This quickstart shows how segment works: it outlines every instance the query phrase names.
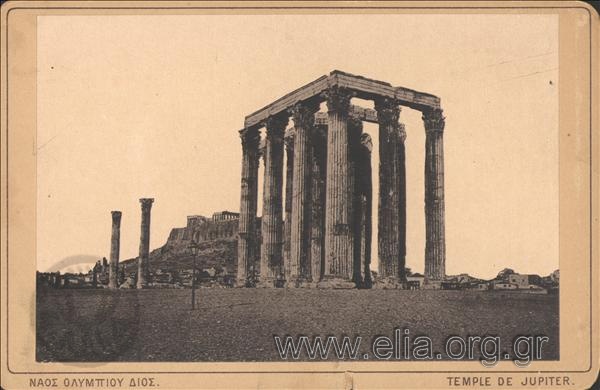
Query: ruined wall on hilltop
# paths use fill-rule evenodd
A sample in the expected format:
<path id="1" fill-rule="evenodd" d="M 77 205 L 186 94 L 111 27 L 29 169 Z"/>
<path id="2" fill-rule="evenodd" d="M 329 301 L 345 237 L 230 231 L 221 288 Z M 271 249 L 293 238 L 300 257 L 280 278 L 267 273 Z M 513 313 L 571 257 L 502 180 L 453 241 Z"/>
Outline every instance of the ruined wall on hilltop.
<path id="1" fill-rule="evenodd" d="M 173 247 L 188 243 L 192 240 L 196 241 L 197 243 L 220 239 L 237 239 L 239 216 L 240 214 L 226 211 L 214 213 L 212 217 L 207 217 L 198 215 L 188 216 L 186 227 L 172 229 L 167 242 L 167 246 Z M 256 224 L 259 225 L 259 219 Z"/>

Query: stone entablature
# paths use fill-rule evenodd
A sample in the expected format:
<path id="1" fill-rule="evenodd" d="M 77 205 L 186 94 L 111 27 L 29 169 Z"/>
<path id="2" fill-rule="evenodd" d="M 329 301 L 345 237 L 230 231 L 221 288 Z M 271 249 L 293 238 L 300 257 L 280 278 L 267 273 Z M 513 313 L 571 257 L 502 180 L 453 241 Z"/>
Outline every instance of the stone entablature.
<path id="1" fill-rule="evenodd" d="M 330 88 L 335 87 L 347 88 L 354 93 L 356 97 L 368 100 L 372 100 L 376 98 L 389 98 L 397 101 L 401 105 L 422 111 L 440 108 L 440 98 L 434 95 L 402 87 L 395 87 L 388 83 L 334 70 L 327 76 L 323 76 L 306 85 L 295 90 L 274 101 L 274 102 L 247 116 L 244 124 L 245 128 L 255 126 L 266 120 L 270 116 L 279 114 L 287 110 L 297 102 L 307 100 L 321 94 Z"/>
<path id="2" fill-rule="evenodd" d="M 215 221 L 222 221 L 235 220 L 239 219 L 239 213 L 232 212 L 228 211 L 223 211 L 221 212 L 217 212 L 213 213 L 212 220 Z"/>

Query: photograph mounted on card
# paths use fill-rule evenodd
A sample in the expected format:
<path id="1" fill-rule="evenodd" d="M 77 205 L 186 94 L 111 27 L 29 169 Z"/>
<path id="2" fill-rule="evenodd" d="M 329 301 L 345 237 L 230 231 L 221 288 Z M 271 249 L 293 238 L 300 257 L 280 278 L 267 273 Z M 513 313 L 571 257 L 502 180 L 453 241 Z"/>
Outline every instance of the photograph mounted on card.
<path id="1" fill-rule="evenodd" d="M 590 387 L 598 374 L 598 299 L 597 204 L 597 53 L 598 13 L 583 2 L 503 2 L 457 3 L 409 2 L 278 2 L 71 2 L 8 2 L 2 5 L 2 277 L 2 386 L 7 388 L 84 387 L 240 388 L 266 386 L 288 388 L 476 387 Z"/>

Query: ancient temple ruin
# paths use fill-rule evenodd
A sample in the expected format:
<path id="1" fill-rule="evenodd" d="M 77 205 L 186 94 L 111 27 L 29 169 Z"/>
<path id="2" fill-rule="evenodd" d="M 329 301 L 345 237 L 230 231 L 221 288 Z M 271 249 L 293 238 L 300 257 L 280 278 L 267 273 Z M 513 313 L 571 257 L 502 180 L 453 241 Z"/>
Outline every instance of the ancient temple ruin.
<path id="1" fill-rule="evenodd" d="M 177 243 L 188 243 L 192 241 L 197 243 L 216 239 L 233 238 L 237 236 L 238 230 L 239 213 L 227 211 L 223 211 L 213 213 L 212 217 L 208 217 L 200 215 L 193 215 L 187 216 L 187 223 L 186 227 L 172 229 L 168 239 L 167 244 L 175 245 Z"/>
<path id="2" fill-rule="evenodd" d="M 421 111 L 426 134 L 425 157 L 425 216 L 426 228 L 425 273 L 428 280 L 441 280 L 445 274 L 444 197 L 443 138 L 444 122 L 439 97 L 338 71 L 333 71 L 279 99 L 246 117 L 240 134 L 243 148 L 240 210 L 238 230 L 238 258 L 237 285 L 244 286 L 255 264 L 260 263 L 259 286 L 272 287 L 283 283 L 290 287 L 369 287 L 371 282 L 370 263 L 372 225 L 371 138 L 362 129 L 362 122 L 378 123 L 379 129 L 378 255 L 379 259 L 378 277 L 382 283 L 400 285 L 405 281 L 406 223 L 405 127 L 399 121 L 400 107 L 404 106 Z M 258 170 L 261 157 L 264 163 L 263 210 L 260 229 L 257 228 Z M 352 97 L 374 101 L 375 110 L 362 108 L 351 104 Z M 263 146 L 260 141 L 260 128 L 267 128 Z M 326 102 L 328 112 L 319 112 L 321 102 Z M 287 180 L 283 184 L 284 154 Z M 290 116 L 294 123 L 293 129 L 287 129 Z"/>

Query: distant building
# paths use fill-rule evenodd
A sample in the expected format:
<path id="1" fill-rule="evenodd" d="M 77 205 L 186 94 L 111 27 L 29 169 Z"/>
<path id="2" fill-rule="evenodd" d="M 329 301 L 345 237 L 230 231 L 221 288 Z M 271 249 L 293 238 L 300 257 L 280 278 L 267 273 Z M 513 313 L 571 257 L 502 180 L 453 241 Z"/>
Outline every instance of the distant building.
<path id="1" fill-rule="evenodd" d="M 235 219 L 235 220 L 239 219 L 239 213 L 232 212 L 228 211 L 224 211 L 220 212 L 217 212 L 213 213 L 212 220 L 215 221 L 222 221 Z"/>
<path id="2" fill-rule="evenodd" d="M 442 289 L 442 282 L 438 280 L 427 280 L 422 284 L 421 288 L 423 289 L 427 289 L 436 290 Z"/>
<path id="3" fill-rule="evenodd" d="M 167 246 L 174 246 L 183 242 L 188 242 L 192 240 L 199 242 L 220 239 L 227 239 L 236 238 L 238 231 L 239 213 L 227 211 L 215 212 L 210 218 L 200 215 L 192 215 L 187 217 L 187 225 L 183 228 L 174 228 L 172 229 L 167 242 Z"/>
<path id="4" fill-rule="evenodd" d="M 461 290 L 462 288 L 462 284 L 456 281 L 442 281 L 441 284 L 441 288 L 445 290 Z"/>
<path id="5" fill-rule="evenodd" d="M 414 281 L 407 281 L 406 285 L 406 289 L 411 290 L 419 290 L 421 287 L 421 283 L 418 281 Z"/>
<path id="6" fill-rule="evenodd" d="M 528 275 L 530 285 L 541 286 L 543 285 L 543 282 L 542 277 L 536 274 L 532 274 Z"/>
<path id="7" fill-rule="evenodd" d="M 508 277 L 508 282 L 511 284 L 516 285 L 518 289 L 528 289 L 529 285 L 530 285 L 529 281 L 529 277 L 528 275 L 524 275 L 513 273 L 515 274 L 510 274 Z"/>
<path id="8" fill-rule="evenodd" d="M 491 284 L 493 290 L 514 290 L 518 289 L 518 285 L 516 284 L 501 280 L 493 280 Z"/>
<path id="9" fill-rule="evenodd" d="M 187 226 L 185 226 L 189 229 L 194 227 L 205 222 L 209 219 L 205 217 L 200 215 L 192 215 L 187 217 Z"/>
<path id="10" fill-rule="evenodd" d="M 419 273 L 416 273 L 406 277 L 407 281 L 407 289 L 415 290 L 421 288 L 424 282 L 424 277 L 425 276 Z"/>

